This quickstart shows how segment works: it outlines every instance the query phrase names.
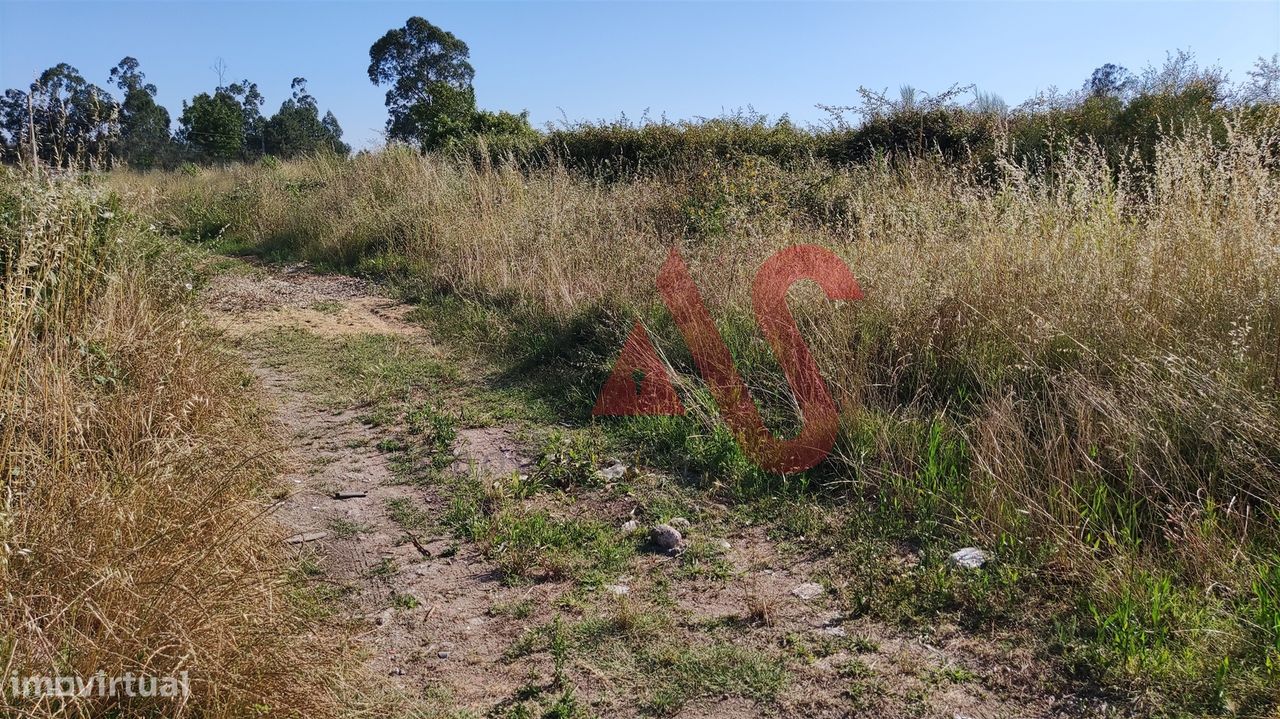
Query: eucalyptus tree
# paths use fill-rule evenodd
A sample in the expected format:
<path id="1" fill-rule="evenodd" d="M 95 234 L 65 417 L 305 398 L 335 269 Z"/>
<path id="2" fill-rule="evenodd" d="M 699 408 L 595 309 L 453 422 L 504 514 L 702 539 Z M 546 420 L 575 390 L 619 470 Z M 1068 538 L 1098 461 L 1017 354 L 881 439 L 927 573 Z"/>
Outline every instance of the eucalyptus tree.
<path id="1" fill-rule="evenodd" d="M 139 61 L 132 57 L 125 57 L 110 72 L 110 78 L 123 93 L 120 118 L 121 130 L 116 153 L 130 165 L 140 168 L 148 168 L 167 163 L 173 156 L 173 144 L 170 128 L 170 113 L 154 99 L 158 91 L 155 85 L 145 82 L 145 74 L 139 70 Z"/>
<path id="2" fill-rule="evenodd" d="M 375 85 L 387 85 L 386 104 L 390 115 L 387 125 L 388 138 L 417 144 L 424 149 L 438 147 L 449 138 L 468 130 L 473 122 L 475 102 L 472 84 L 475 72 L 469 61 L 469 48 L 461 39 L 417 16 L 410 18 L 402 28 L 390 30 L 371 46 L 368 76 Z"/>
<path id="3" fill-rule="evenodd" d="M 286 158 L 317 151 L 331 151 L 344 156 L 349 152 L 349 147 L 341 141 L 342 131 L 335 116 L 330 111 L 321 119 L 317 100 L 307 91 L 305 78 L 297 77 L 291 83 L 292 95 L 266 123 L 264 132 L 266 153 Z"/>
<path id="4" fill-rule="evenodd" d="M 110 93 L 97 85 L 87 82 L 77 69 L 65 62 L 45 70 L 27 90 L 9 89 L 0 102 L 0 118 L 9 151 L 29 161 L 33 147 L 38 160 L 47 165 L 61 167 L 108 165 L 110 158 L 109 151 L 118 138 L 120 130 L 120 107 Z"/>

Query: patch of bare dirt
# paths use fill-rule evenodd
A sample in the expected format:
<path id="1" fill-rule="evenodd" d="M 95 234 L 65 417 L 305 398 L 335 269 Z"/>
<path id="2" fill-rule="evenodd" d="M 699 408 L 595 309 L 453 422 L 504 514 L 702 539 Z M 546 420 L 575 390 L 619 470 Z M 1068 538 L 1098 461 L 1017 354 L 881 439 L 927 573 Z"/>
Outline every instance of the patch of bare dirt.
<path id="1" fill-rule="evenodd" d="M 451 470 L 460 473 L 466 473 L 474 471 L 484 474 L 500 476 L 527 470 L 530 465 L 528 458 L 522 455 L 519 443 L 509 428 L 497 427 L 483 427 L 458 429 L 455 445 L 456 462 L 452 465 Z"/>
<path id="2" fill-rule="evenodd" d="M 412 308 L 395 300 L 377 295 L 370 284 L 357 278 L 311 273 L 304 265 L 294 264 L 271 273 L 225 274 L 216 277 L 206 295 L 206 304 L 219 327 L 235 336 L 269 327 L 307 330 L 323 337 L 354 334 L 416 334 L 420 331 L 403 319 Z"/>

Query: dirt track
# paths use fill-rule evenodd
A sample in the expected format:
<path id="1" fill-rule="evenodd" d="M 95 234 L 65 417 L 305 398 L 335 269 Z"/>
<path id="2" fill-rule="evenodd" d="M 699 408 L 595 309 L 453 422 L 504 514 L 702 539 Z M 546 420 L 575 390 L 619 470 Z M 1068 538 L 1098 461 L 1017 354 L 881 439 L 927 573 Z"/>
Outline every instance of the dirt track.
<path id="1" fill-rule="evenodd" d="M 205 297 L 211 315 L 246 358 L 270 402 L 288 446 L 288 493 L 273 510 L 288 544 L 341 617 L 352 620 L 369 669 L 430 716 L 466 708 L 478 716 L 513 708 L 530 696 L 560 692 L 565 682 L 552 654 L 534 640 L 559 617 L 627 616 L 652 612 L 671 620 L 654 640 L 677 648 L 708 642 L 778 659 L 789 675 L 779 696 L 760 702 L 731 683 L 655 711 L 650 682 L 673 682 L 670 672 L 644 676 L 651 652 L 633 666 L 612 657 L 613 643 L 582 650 L 564 671 L 588 714 L 609 717 L 672 713 L 682 717 L 808 716 L 1026 717 L 1090 714 L 1074 699 L 1043 694 L 1044 675 L 1027 651 L 943 626 L 925 636 L 914 636 L 843 612 L 828 595 L 802 600 L 795 591 L 823 569 L 823 558 L 783 555 L 769 538 L 767 528 L 728 521 L 731 509 L 716 505 L 701 507 L 695 521 L 724 533 L 695 539 L 718 548 L 726 576 L 684 578 L 671 555 L 644 550 L 603 590 L 585 593 L 560 579 L 510 584 L 482 547 L 454 536 L 444 526 L 450 498 L 442 485 L 401 482 L 385 442 L 404 428 L 369 423 L 359 404 L 337 407 L 308 389 L 288 360 L 254 338 L 284 330 L 320 341 L 358 335 L 389 335 L 426 356 L 451 361 L 406 315 L 412 309 L 351 278 L 318 275 L 297 266 L 220 275 Z M 493 478 L 529 471 L 536 458 L 525 444 L 529 427 L 499 425 L 459 429 L 447 472 Z M 644 512 L 639 498 L 586 489 L 571 496 L 535 496 L 525 502 L 558 515 L 587 516 L 615 527 Z M 414 513 L 410 529 L 400 511 Z M 899 561 L 915 561 L 908 548 Z"/>

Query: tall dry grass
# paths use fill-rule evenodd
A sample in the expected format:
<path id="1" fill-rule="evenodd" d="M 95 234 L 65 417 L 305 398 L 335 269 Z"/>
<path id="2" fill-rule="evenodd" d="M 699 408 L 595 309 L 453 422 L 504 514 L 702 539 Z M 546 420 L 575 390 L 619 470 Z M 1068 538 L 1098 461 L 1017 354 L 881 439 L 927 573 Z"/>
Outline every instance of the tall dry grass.
<path id="1" fill-rule="evenodd" d="M 433 289 L 567 326 L 584 317 L 611 318 L 621 328 L 645 316 L 680 364 L 680 344 L 655 298 L 654 279 L 669 246 L 677 243 L 760 397 L 785 397 L 785 382 L 751 329 L 749 289 L 755 268 L 777 249 L 803 241 L 830 247 L 847 261 L 865 291 L 865 301 L 833 309 L 804 289 L 793 291 L 792 306 L 841 407 L 841 438 L 826 476 L 912 522 L 927 521 L 1091 586 L 1096 628 L 1120 668 L 1147 661 L 1181 662 L 1164 679 L 1212 682 L 1226 660 L 1264 677 L 1280 666 L 1280 573 L 1275 556 L 1280 520 L 1280 181 L 1272 151 L 1279 128 L 1266 124 L 1247 132 L 1232 128 L 1225 143 L 1192 133 L 1162 139 L 1152 164 L 1138 172 L 1114 170 L 1101 152 L 1084 143 L 1057 160 L 1052 172 L 1002 160 L 996 180 L 935 158 L 834 167 L 820 163 L 786 169 L 750 156 L 623 180 L 584 177 L 553 165 L 526 172 L 509 164 L 479 167 L 395 148 L 346 161 L 330 158 L 218 170 L 112 178 L 177 231 L 341 266 L 402 273 Z M 584 381 L 597 382 L 611 357 L 603 355 Z M 1178 603 L 1162 595 L 1168 577 L 1176 583 Z M 714 407 L 703 414 L 712 433 Z"/>
<path id="2" fill-rule="evenodd" d="M 879 418 L 955 409 L 974 453 L 974 486 L 1036 500 L 1033 514 L 1056 522 L 1060 499 L 1052 488 L 1071 485 L 1078 470 L 1094 477 L 1122 473 L 1138 493 L 1151 499 L 1192 498 L 1212 476 L 1223 506 L 1248 500 L 1256 513 L 1275 499 L 1275 388 L 1280 377 L 1280 253 L 1276 244 L 1280 189 L 1265 149 L 1271 137 L 1236 135 L 1225 149 L 1197 136 L 1167 139 L 1149 176 L 1114 175 L 1101 155 L 1082 147 L 1050 177 L 1007 164 L 997 185 L 980 183 L 963 172 L 928 160 L 787 173 L 762 162 L 705 168 L 686 177 L 596 183 L 556 168 L 527 175 L 510 166 L 479 169 L 405 151 L 186 175 L 153 175 L 132 181 L 161 188 L 163 210 L 177 225 L 188 226 L 195 207 L 210 226 L 331 265 L 397 265 L 429 284 L 470 297 L 510 299 L 557 322 L 599 305 L 648 311 L 655 302 L 654 278 L 670 244 L 679 242 L 712 309 L 728 319 L 745 312 L 754 268 L 780 247 L 814 241 L 843 255 L 866 290 L 865 302 L 830 310 L 803 296 L 795 304 L 830 381 L 842 395 L 849 429 Z"/>
<path id="3" fill-rule="evenodd" d="M 107 190 L 72 180 L 37 179 L 6 171 L 0 179 L 0 269 L 3 273 L 0 354 L 0 475 L 4 481 L 0 523 L 0 706 L 8 717 L 166 716 L 239 717 L 256 715 L 315 716 L 333 708 L 327 687 L 334 651 L 315 643 L 320 636 L 302 623 L 288 599 L 278 531 L 263 520 L 267 491 L 277 469 L 270 431 L 236 362 L 210 341 L 190 300 L 193 266 L 147 234 Z M 90 676 L 189 676 L 191 696 L 182 699 L 105 697 L 37 698 L 13 694 L 11 677 Z"/>

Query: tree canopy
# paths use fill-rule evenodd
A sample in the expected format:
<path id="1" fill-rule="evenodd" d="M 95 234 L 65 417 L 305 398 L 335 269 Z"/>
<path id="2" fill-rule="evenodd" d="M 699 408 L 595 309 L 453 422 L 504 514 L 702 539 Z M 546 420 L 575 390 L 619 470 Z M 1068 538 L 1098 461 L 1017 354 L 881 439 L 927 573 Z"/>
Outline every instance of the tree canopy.
<path id="1" fill-rule="evenodd" d="M 387 129 L 389 139 L 415 143 L 425 148 L 438 147 L 442 142 L 469 127 L 475 106 L 472 84 L 475 73 L 470 63 L 468 45 L 450 33 L 415 15 L 402 28 L 390 30 L 371 46 L 368 76 L 375 85 L 390 85 L 386 95 L 386 105 L 390 114 Z"/>
<path id="2" fill-rule="evenodd" d="M 176 152 L 170 130 L 170 112 L 154 101 L 157 90 L 155 84 L 145 83 L 145 76 L 139 69 L 138 59 L 126 56 L 110 72 L 110 78 L 124 94 L 120 119 L 121 127 L 119 143 L 115 153 L 131 166 L 145 169 L 169 163 Z"/>
<path id="3" fill-rule="evenodd" d="M 241 157 L 245 144 L 244 110 L 236 96 L 224 88 L 218 88 L 213 94 L 203 93 L 195 96 L 190 103 L 184 102 L 180 121 L 181 127 L 179 139 L 206 159 L 227 162 Z"/>
<path id="4" fill-rule="evenodd" d="M 77 69 L 64 62 L 46 70 L 25 90 L 8 89 L 0 103 L 0 120 L 15 160 L 24 143 L 28 149 L 33 134 L 38 159 L 47 165 L 65 167 L 77 164 L 106 164 L 110 155 L 110 149 L 120 134 L 120 107 L 110 93 L 98 86 L 86 81 Z"/>
<path id="5" fill-rule="evenodd" d="M 298 77 L 291 82 L 292 95 L 266 123 L 264 131 L 266 152 L 271 155 L 286 158 L 318 151 L 330 151 L 345 155 L 350 151 L 350 147 L 341 141 L 342 131 L 333 113 L 329 112 L 321 119 L 316 99 L 306 91 L 306 78 Z"/>

